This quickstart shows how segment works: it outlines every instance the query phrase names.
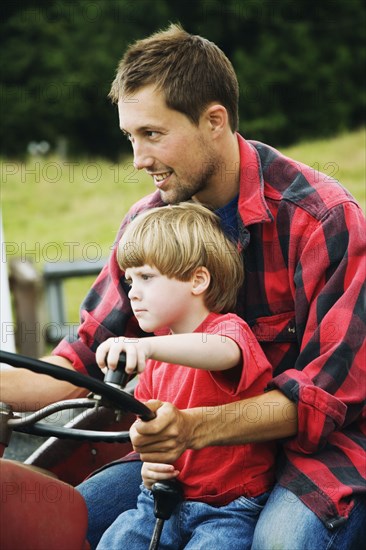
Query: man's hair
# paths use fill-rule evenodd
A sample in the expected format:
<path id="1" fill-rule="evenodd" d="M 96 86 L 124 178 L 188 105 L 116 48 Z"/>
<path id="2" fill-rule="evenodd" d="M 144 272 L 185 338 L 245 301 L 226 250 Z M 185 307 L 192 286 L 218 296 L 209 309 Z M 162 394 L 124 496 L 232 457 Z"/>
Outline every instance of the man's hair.
<path id="1" fill-rule="evenodd" d="M 221 227 L 219 218 L 212 211 L 197 203 L 188 202 L 148 210 L 134 218 L 127 227 L 118 245 L 117 256 L 118 262 L 122 270 L 134 267 L 140 267 L 145 264 L 156 268 L 165 276 L 187 282 L 198 267 L 206 267 L 211 276 L 210 284 L 204 296 L 206 308 L 215 313 L 234 311 L 236 303 L 238 291 L 244 280 L 244 271 L 241 257 L 236 245 L 226 237 Z M 174 300 L 174 296 L 165 298 Z"/>
<path id="2" fill-rule="evenodd" d="M 117 103 L 122 97 L 130 95 L 146 85 L 155 85 L 156 89 L 164 93 L 167 106 L 184 114 L 196 125 L 205 108 L 212 102 L 216 102 L 224 106 L 228 113 L 230 127 L 233 132 L 238 129 L 238 108 L 239 88 L 236 75 L 231 63 L 222 51 L 212 42 L 200 36 L 187 33 L 180 25 L 172 24 L 167 28 L 130 45 L 119 64 L 109 95 L 113 102 Z"/>

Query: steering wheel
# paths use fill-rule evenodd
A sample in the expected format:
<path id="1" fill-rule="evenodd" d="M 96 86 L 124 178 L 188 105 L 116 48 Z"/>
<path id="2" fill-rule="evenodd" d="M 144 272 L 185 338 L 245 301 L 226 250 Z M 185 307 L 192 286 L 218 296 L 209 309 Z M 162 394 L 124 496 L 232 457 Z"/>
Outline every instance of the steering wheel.
<path id="1" fill-rule="evenodd" d="M 110 385 L 72 370 L 43 361 L 18 354 L 0 350 L 0 362 L 19 368 L 25 368 L 36 373 L 48 375 L 56 379 L 68 382 L 79 387 L 86 388 L 98 397 L 93 399 L 77 399 L 58 402 L 32 414 L 24 420 L 10 418 L 7 423 L 15 430 L 45 436 L 51 436 L 75 439 L 86 439 L 95 441 L 118 442 L 129 440 L 128 432 L 102 432 L 87 430 L 77 430 L 42 424 L 36 424 L 29 428 L 30 424 L 55 412 L 69 408 L 83 407 L 94 408 L 101 404 L 135 414 L 142 420 L 147 421 L 155 418 L 155 414 L 148 407 L 128 393 Z"/>

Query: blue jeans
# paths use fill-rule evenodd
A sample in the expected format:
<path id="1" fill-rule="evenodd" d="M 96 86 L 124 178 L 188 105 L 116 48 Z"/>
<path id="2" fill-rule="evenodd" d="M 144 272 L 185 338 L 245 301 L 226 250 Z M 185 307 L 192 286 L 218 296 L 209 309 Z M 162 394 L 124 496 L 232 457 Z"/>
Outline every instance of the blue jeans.
<path id="1" fill-rule="evenodd" d="M 312 512 L 292 493 L 277 485 L 273 490 L 258 520 L 254 535 L 253 550 L 269 550 L 275 548 L 294 550 L 318 549 L 323 550 L 352 550 L 364 547 L 366 539 L 366 504 L 365 499 L 358 498 L 347 522 L 333 530 L 328 530 Z M 77 488 L 86 501 L 89 515 L 89 524 L 88 539 L 93 549 L 96 547 L 104 532 L 108 529 L 121 513 L 135 507 L 140 490 L 141 478 L 141 462 L 127 462 L 111 466 L 84 482 Z"/>
<path id="2" fill-rule="evenodd" d="M 86 502 L 88 513 L 88 529 L 87 538 L 93 550 L 97 545 L 104 532 L 109 528 L 119 515 L 125 511 L 136 507 L 137 498 L 140 492 L 141 476 L 141 470 L 142 464 L 139 460 L 111 465 L 88 479 L 78 486 L 76 488 L 81 494 Z"/>
<path id="3" fill-rule="evenodd" d="M 365 497 L 357 499 L 356 503 L 347 521 L 333 530 L 327 529 L 314 513 L 309 510 L 293 493 L 277 485 L 272 491 L 263 511 L 258 520 L 254 536 L 252 550 L 272 550 L 277 549 L 290 550 L 359 550 L 366 547 L 366 501 Z"/>
<path id="4" fill-rule="evenodd" d="M 241 497 L 222 507 L 214 507 L 201 502 L 185 501 L 177 506 L 170 519 L 165 521 L 159 545 L 159 550 L 176 550 L 180 548 L 195 550 L 200 549 L 221 550 L 226 547 L 232 550 L 250 550 L 256 523 L 259 515 L 268 497 L 267 493 L 258 497 L 252 498 Z M 102 537 L 96 550 L 117 550 L 123 548 L 130 550 L 141 550 L 149 547 L 156 520 L 154 514 L 154 500 L 151 492 L 142 485 L 140 494 L 137 501 L 137 509 L 127 511 L 120 515 Z"/>

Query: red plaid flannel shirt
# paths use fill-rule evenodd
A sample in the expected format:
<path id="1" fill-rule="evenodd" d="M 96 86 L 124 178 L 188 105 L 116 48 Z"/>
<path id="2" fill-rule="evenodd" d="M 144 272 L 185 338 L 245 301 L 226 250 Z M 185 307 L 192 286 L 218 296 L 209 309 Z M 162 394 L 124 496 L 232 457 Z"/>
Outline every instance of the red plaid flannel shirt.
<path id="1" fill-rule="evenodd" d="M 238 210 L 239 216 L 239 246 L 243 254 L 246 276 L 244 285 L 239 294 L 236 313 L 247 321 L 273 367 L 273 379 L 268 389 L 277 388 L 298 405 L 298 435 L 282 442 L 283 451 L 279 460 L 278 481 L 297 495 L 331 529 L 347 518 L 353 506 L 353 496 L 366 493 L 365 350 L 365 217 L 353 197 L 335 180 L 283 155 L 265 144 L 245 140 L 238 135 L 241 162 Z M 138 326 L 131 313 L 123 276 L 118 267 L 114 249 L 108 263 L 99 275 L 81 307 L 81 325 L 76 339 L 63 340 L 53 352 L 69 359 L 77 370 L 99 377 L 100 373 L 94 362 L 94 353 L 100 342 L 114 335 L 139 335 Z M 116 241 L 126 225 L 138 212 L 163 204 L 157 191 L 135 204 L 123 221 Z"/>

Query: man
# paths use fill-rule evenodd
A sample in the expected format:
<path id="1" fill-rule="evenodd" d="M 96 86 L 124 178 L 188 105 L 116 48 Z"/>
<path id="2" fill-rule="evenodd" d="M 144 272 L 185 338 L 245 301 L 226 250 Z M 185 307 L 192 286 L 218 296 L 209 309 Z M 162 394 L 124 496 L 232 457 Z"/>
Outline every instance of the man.
<path id="1" fill-rule="evenodd" d="M 285 157 L 267 145 L 245 140 L 236 132 L 238 123 L 238 83 L 230 62 L 215 45 L 198 36 L 191 36 L 175 25 L 131 46 L 120 63 L 110 96 L 118 105 L 121 130 L 131 141 L 136 169 L 144 169 L 151 175 L 158 190 L 132 207 L 119 232 L 139 211 L 192 198 L 215 210 L 228 234 L 236 240 L 244 258 L 246 278 L 235 311 L 247 321 L 273 368 L 273 379 L 265 394 L 228 406 L 178 410 L 168 403 L 152 402 L 158 418 L 148 423 L 136 422 L 131 431 L 133 444 L 145 462 L 172 462 L 188 448 L 279 440 L 278 481 L 261 515 L 254 536 L 253 548 L 354 548 L 366 537 L 365 468 L 365 415 L 361 416 L 365 395 L 365 324 L 364 295 L 365 219 L 354 199 L 336 182 L 306 166 Z M 96 376 L 95 351 L 99 343 L 114 335 L 137 335 L 137 326 L 126 295 L 127 290 L 114 253 L 82 305 L 82 320 L 77 341 L 61 341 L 51 361 Z M 135 505 L 140 479 L 139 462 L 123 462 L 106 469 L 79 487 L 89 506 L 90 538 L 93 545 L 121 512 Z M 33 402 L 48 402 L 82 393 L 66 383 L 39 381 Z M 16 388 L 18 372 L 4 382 L 4 396 L 15 403 L 33 403 Z"/>

